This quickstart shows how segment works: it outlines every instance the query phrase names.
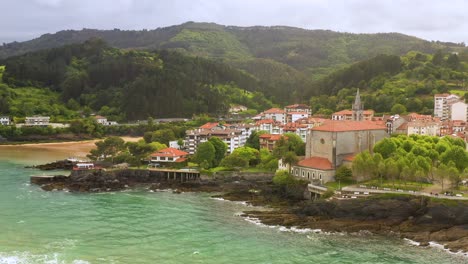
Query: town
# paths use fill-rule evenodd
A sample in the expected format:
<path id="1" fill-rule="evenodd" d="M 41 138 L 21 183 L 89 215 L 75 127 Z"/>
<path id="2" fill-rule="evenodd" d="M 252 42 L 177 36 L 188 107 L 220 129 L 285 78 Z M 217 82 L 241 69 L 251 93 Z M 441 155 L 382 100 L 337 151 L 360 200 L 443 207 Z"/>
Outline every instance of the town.
<path id="1" fill-rule="evenodd" d="M 185 138 L 177 140 L 172 136 L 163 140 L 159 137 L 154 138 L 155 132 L 145 133 L 145 139 L 138 143 L 128 143 L 128 150 L 134 157 L 127 159 L 121 157 L 130 155 L 125 151 L 123 140 L 116 140 L 107 144 L 121 145 L 113 153 L 100 146 L 90 155 L 91 161 L 76 166 L 76 170 L 86 170 L 99 168 L 93 162 L 101 163 L 112 159 L 111 163 L 128 162 L 139 167 L 144 164 L 151 170 L 179 170 L 185 168 L 210 173 L 216 173 L 222 171 L 275 172 L 280 175 L 285 172 L 293 178 L 308 183 L 309 198 L 333 195 L 343 198 L 355 198 L 372 194 L 391 193 L 404 193 L 414 195 L 442 196 L 453 199 L 464 199 L 468 196 L 466 184 L 468 176 L 465 165 L 455 166 L 466 161 L 466 148 L 467 106 L 463 99 L 454 94 L 434 94 L 434 116 L 415 113 L 375 116 L 373 110 L 365 109 L 357 89 L 352 109 L 335 112 L 329 117 L 312 115 L 310 107 L 304 104 L 294 104 L 281 108 L 271 108 L 242 122 L 228 123 L 224 120 L 208 122 L 198 127 L 185 131 Z M 406 172 L 404 166 L 389 162 L 404 158 L 404 154 L 397 152 L 395 146 L 392 153 L 384 153 L 381 146 L 387 143 L 389 138 L 408 139 L 414 142 L 432 140 L 440 142 L 446 137 L 447 146 L 442 150 L 438 150 L 432 160 L 424 156 L 437 145 L 428 146 L 419 154 L 417 146 L 405 150 L 409 153 L 413 153 L 422 159 L 415 161 L 422 165 L 408 164 Z M 49 117 L 26 117 L 24 124 L 16 124 L 16 126 L 50 126 Z M 463 149 L 464 158 L 458 156 L 451 160 L 437 161 L 451 147 Z M 120 126 L 116 122 L 108 121 L 104 116 L 94 116 L 97 123 L 106 126 Z M 383 161 L 371 164 L 363 164 L 362 156 L 375 157 L 376 152 Z M 234 105 L 230 110 L 233 116 L 248 109 L 244 106 Z M 8 117 L 2 117 L 2 125 L 13 125 Z M 68 124 L 52 124 L 56 126 L 66 127 Z M 395 160 L 388 160 L 391 155 Z"/>

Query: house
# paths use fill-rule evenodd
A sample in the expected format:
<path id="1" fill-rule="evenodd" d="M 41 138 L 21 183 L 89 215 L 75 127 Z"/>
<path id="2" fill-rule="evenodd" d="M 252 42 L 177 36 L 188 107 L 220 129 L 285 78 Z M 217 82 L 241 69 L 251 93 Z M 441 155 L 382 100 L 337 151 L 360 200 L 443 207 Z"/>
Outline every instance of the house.
<path id="1" fill-rule="evenodd" d="M 97 123 L 105 126 L 118 125 L 118 123 L 114 121 L 108 121 L 108 119 L 106 117 L 98 115 L 97 115 L 94 117 Z"/>
<path id="2" fill-rule="evenodd" d="M 304 104 L 292 104 L 294 105 L 289 105 L 284 108 L 284 110 L 286 114 L 286 118 L 285 123 L 294 122 L 299 119 L 309 117 L 311 113 L 311 110 L 309 106 Z"/>
<path id="3" fill-rule="evenodd" d="M 282 128 L 283 126 L 281 122 L 273 120 L 274 119 L 262 119 L 264 120 L 260 120 L 255 123 L 255 130 L 260 131 L 265 131 L 270 134 L 282 134 L 283 132 Z"/>
<path id="4" fill-rule="evenodd" d="M 101 169 L 101 167 L 97 166 L 93 163 L 92 163 L 78 162 L 80 163 L 76 163 L 73 167 L 74 172 L 75 171 L 84 170 L 94 170 Z"/>
<path id="5" fill-rule="evenodd" d="M 48 126 L 50 121 L 50 117 L 46 116 L 33 116 L 31 117 L 26 117 L 25 121 L 25 125 L 28 126 Z"/>
<path id="6" fill-rule="evenodd" d="M 295 123 L 287 123 L 282 128 L 284 133 L 294 133 L 299 136 L 302 140 L 304 143 L 306 140 L 306 138 L 309 128 L 307 124 Z"/>
<path id="7" fill-rule="evenodd" d="M 9 116 L 0 116 L 0 125 L 4 125 L 7 126 L 11 124 L 11 121 Z"/>
<path id="8" fill-rule="evenodd" d="M 384 123 L 378 123 L 371 121 L 346 121 L 331 120 L 325 121 L 322 125 L 310 129 L 306 142 L 306 157 L 292 168 L 291 172 L 294 176 L 306 179 L 308 181 L 322 184 L 334 180 L 335 173 L 337 168 L 347 161 L 348 157 L 366 150 L 372 151 L 376 142 L 388 136 L 387 132 L 387 128 Z"/>
<path id="9" fill-rule="evenodd" d="M 278 122 L 283 123 L 281 124 L 285 123 L 286 117 L 285 111 L 281 109 L 277 108 L 272 108 L 263 112 L 264 118 L 265 119 L 271 119 Z"/>
<path id="10" fill-rule="evenodd" d="M 229 109 L 229 113 L 234 114 L 248 110 L 249 109 L 245 106 L 241 105 L 232 105 Z"/>
<path id="11" fill-rule="evenodd" d="M 341 110 L 343 111 L 336 112 L 332 114 L 332 120 L 353 120 L 353 111 L 351 110 Z M 374 110 L 363 110 L 362 112 L 362 116 L 363 120 L 372 120 L 374 116 Z"/>
<path id="12" fill-rule="evenodd" d="M 260 148 L 265 148 L 271 151 L 274 149 L 276 142 L 280 140 L 283 136 L 276 134 L 263 134 L 259 136 L 259 140 Z"/>
<path id="13" fill-rule="evenodd" d="M 189 154 L 190 153 L 173 148 L 167 148 L 160 150 L 150 155 L 150 165 L 155 166 L 166 166 L 176 164 L 181 164 L 185 163 Z"/>

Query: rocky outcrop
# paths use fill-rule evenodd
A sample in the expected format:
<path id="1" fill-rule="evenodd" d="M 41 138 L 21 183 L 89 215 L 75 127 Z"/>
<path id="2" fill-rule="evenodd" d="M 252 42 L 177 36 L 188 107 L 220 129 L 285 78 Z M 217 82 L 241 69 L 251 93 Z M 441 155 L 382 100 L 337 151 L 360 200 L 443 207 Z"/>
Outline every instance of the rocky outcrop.
<path id="1" fill-rule="evenodd" d="M 68 160 L 61 160 L 57 161 L 45 164 L 33 166 L 29 168 L 34 168 L 42 170 L 72 170 L 74 165 L 74 164 L 72 161 Z"/>
<path id="2" fill-rule="evenodd" d="M 338 232 L 358 232 L 364 230 L 377 234 L 397 234 L 403 238 L 407 238 L 421 243 L 422 246 L 428 245 L 430 241 L 434 241 L 455 252 L 461 251 L 468 252 L 468 202 L 452 202 L 448 205 L 441 202 L 434 202 L 427 198 L 415 197 L 389 197 L 385 198 L 377 198 L 342 200 L 307 202 L 292 209 L 284 208 L 274 211 L 256 211 L 246 212 L 246 216 L 258 218 L 266 225 L 278 225 L 290 227 L 295 226 L 301 228 L 321 229 L 325 231 Z"/>

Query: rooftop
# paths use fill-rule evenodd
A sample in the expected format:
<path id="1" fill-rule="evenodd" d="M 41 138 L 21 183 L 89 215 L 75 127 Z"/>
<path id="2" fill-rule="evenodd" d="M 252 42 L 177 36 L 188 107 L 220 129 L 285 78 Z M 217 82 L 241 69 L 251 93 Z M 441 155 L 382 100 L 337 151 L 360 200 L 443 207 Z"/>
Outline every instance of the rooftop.
<path id="1" fill-rule="evenodd" d="M 350 131 L 373 130 L 386 130 L 386 126 L 382 124 L 379 124 L 373 121 L 345 121 L 331 120 L 327 120 L 321 125 L 313 128 L 310 130 L 317 131 L 342 132 Z"/>
<path id="2" fill-rule="evenodd" d="M 166 148 L 161 150 L 160 150 L 152 154 L 151 155 L 151 156 L 168 157 L 176 157 L 185 156 L 189 154 L 189 153 L 173 148 Z"/>
<path id="3" fill-rule="evenodd" d="M 322 170 L 332 170 L 333 168 L 332 164 L 331 163 L 328 159 L 320 157 L 312 157 L 299 161 L 297 165 L 303 167 L 312 168 Z"/>
<path id="4" fill-rule="evenodd" d="M 213 123 L 209 122 L 199 127 L 202 129 L 211 129 L 219 125 L 219 123 L 215 122 Z"/>
<path id="5" fill-rule="evenodd" d="M 273 108 L 269 109 L 263 112 L 266 114 L 283 114 L 284 112 L 284 110 L 277 108 Z"/>

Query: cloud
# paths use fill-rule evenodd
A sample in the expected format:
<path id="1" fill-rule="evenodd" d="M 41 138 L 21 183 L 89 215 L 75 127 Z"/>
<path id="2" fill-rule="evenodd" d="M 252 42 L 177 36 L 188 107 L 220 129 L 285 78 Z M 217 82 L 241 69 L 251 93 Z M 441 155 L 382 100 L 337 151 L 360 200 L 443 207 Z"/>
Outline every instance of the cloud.
<path id="1" fill-rule="evenodd" d="M 276 1 L 266 0 L 174 0 L 168 1 L 156 0 L 23 0 L 21 1 L 7 1 L 3 5 L 3 13 L 0 17 L 0 23 L 5 26 L 0 28 L 0 41 L 24 40 L 44 34 L 66 29 L 96 28 L 101 29 L 149 29 L 183 23 L 187 21 L 212 22 L 228 25 L 250 26 L 257 25 L 283 25 L 314 29 L 328 29 L 345 32 L 364 33 L 387 32 L 398 32 L 416 36 L 430 40 L 437 40 L 459 42 L 467 42 L 468 22 L 468 2 L 463 0 L 444 1 L 432 0 L 378 0 L 280 0 Z"/>

